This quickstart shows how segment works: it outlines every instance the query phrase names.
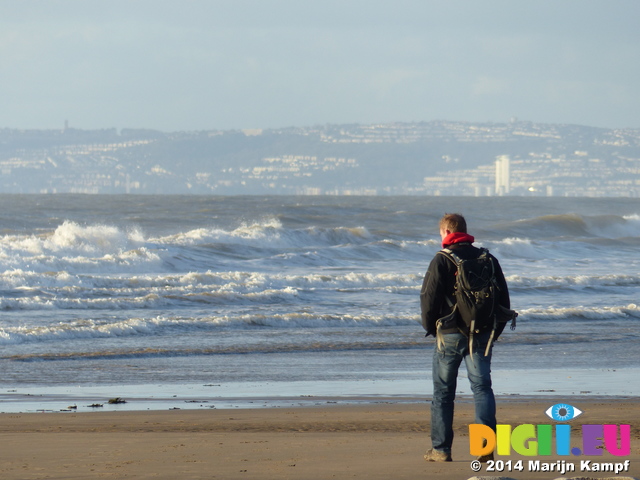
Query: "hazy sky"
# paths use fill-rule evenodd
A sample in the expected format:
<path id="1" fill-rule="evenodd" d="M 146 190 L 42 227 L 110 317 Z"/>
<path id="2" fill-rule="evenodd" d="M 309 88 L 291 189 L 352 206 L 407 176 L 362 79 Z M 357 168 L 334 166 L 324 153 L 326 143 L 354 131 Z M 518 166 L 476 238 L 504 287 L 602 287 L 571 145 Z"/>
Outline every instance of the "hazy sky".
<path id="1" fill-rule="evenodd" d="M 507 122 L 511 117 L 539 122 L 640 128 L 640 0 L 131 0 L 0 0 L 0 128 L 61 128 L 66 120 L 75 128 L 152 128 L 166 131 L 301 126 L 330 123 L 449 120 Z"/>

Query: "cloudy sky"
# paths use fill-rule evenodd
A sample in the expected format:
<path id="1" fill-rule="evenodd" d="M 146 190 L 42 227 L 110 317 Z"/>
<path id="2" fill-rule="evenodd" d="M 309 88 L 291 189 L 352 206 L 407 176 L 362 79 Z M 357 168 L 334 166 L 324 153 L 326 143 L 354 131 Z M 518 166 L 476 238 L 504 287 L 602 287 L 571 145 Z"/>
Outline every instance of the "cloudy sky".
<path id="1" fill-rule="evenodd" d="M 541 122 L 640 128 L 640 0 L 137 0 L 0 0 L 0 128 L 61 128 L 66 120 L 75 128 L 151 128 L 165 131 L 303 126 L 331 123 L 450 120 L 505 122 L 513 118 Z"/>

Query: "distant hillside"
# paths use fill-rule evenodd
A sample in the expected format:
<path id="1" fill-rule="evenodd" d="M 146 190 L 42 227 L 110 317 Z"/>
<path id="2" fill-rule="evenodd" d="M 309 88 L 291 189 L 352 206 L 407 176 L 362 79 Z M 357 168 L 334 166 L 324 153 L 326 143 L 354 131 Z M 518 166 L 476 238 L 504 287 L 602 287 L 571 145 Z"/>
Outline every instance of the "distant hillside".
<path id="1" fill-rule="evenodd" d="M 638 196 L 640 192 L 640 130 L 613 130 L 571 125 L 554 125 L 519 122 L 496 124 L 434 121 L 430 122 L 365 125 L 329 125 L 269 130 L 174 132 L 129 129 L 81 130 L 0 130 L 0 193 L 29 193 L 250 194 L 492 194 L 495 158 L 501 155 L 510 156 L 513 188 L 510 194 L 579 195 Z"/>

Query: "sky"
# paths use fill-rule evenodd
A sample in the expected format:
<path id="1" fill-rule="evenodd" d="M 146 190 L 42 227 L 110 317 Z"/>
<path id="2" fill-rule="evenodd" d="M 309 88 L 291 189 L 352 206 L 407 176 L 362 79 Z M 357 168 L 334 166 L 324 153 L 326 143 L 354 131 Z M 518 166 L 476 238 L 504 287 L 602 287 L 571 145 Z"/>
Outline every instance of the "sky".
<path id="1" fill-rule="evenodd" d="M 437 120 L 504 123 L 514 119 L 546 123 L 575 124 L 611 128 L 640 128 L 640 0 L 123 0 L 0 0 L 0 128 L 50 129 L 68 126 L 83 129 L 118 128 L 146 128 L 166 131 L 270 128 L 328 124 L 406 122 Z"/>

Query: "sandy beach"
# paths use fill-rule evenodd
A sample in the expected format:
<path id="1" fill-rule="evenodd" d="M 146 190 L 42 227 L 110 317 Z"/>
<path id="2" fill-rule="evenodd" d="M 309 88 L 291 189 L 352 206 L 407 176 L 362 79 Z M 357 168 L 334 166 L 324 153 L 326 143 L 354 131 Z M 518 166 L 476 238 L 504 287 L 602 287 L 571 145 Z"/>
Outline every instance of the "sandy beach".
<path id="1" fill-rule="evenodd" d="M 330 402 L 313 407 L 245 409 L 223 409 L 105 412 L 72 412 L 9 414 L 0 414 L 0 476 L 3 480 L 24 479 L 156 478 L 161 479 L 294 479 L 360 478 L 365 479 L 466 479 L 476 476 L 500 475 L 520 479 L 553 479 L 564 476 L 557 473 L 527 471 L 526 464 L 532 458 L 513 455 L 496 459 L 525 461 L 525 471 L 472 472 L 470 465 L 467 425 L 473 422 L 473 406 L 468 399 L 456 403 L 456 437 L 452 463 L 427 463 L 421 457 L 429 446 L 429 403 L 374 403 L 351 405 Z M 583 411 L 583 418 L 574 420 L 574 427 L 584 424 L 631 424 L 631 456 L 622 458 L 609 455 L 588 458 L 600 462 L 619 462 L 630 460 L 629 469 L 618 475 L 640 477 L 640 405 L 636 399 L 581 399 L 563 399 Z M 543 412 L 556 402 L 552 399 L 499 399 L 499 423 L 515 425 L 526 423 L 537 424 L 552 423 Z M 564 475 L 568 477 L 606 478 L 614 475 L 609 473 L 579 472 L 580 461 L 588 457 L 536 457 L 543 462 L 563 461 L 577 463 L 578 471 Z"/>

